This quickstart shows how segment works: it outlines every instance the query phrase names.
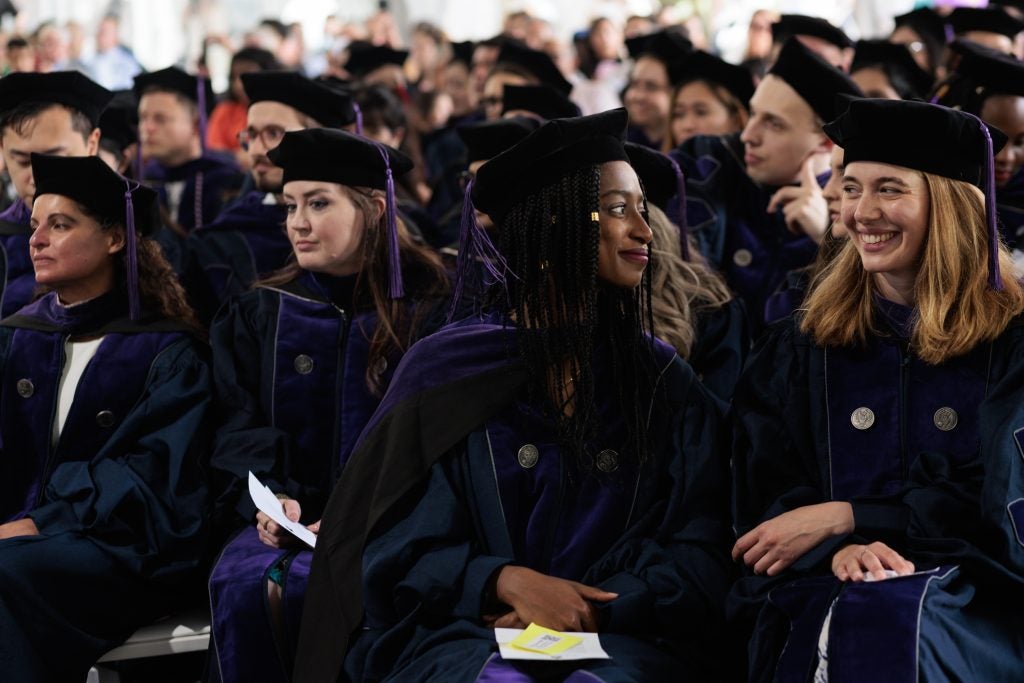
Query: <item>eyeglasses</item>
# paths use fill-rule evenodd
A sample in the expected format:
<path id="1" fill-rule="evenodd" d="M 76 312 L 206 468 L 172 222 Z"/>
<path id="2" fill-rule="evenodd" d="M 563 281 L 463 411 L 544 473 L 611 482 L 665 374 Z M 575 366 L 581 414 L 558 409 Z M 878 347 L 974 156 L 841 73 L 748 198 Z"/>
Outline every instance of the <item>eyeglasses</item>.
<path id="1" fill-rule="evenodd" d="M 284 136 L 287 131 L 282 127 L 274 125 L 270 125 L 261 129 L 257 129 L 250 127 L 244 129 L 237 134 L 237 139 L 242 150 L 248 151 L 251 143 L 258 138 L 267 150 L 275 148 L 280 144 Z"/>

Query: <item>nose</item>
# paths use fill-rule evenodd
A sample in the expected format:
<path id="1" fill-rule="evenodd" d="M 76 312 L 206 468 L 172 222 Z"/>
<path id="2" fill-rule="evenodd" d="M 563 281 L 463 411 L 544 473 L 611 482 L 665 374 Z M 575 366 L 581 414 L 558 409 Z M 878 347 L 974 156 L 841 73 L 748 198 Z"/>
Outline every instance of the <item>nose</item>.
<path id="1" fill-rule="evenodd" d="M 854 199 L 844 200 L 853 203 L 853 217 L 856 222 L 862 224 L 867 224 L 878 219 L 881 215 L 880 207 L 875 199 L 870 192 L 863 192 L 858 198 Z"/>
<path id="2" fill-rule="evenodd" d="M 47 246 L 48 242 L 46 230 L 42 225 L 33 230 L 29 238 L 29 246 L 36 249 L 40 249 Z"/>
<path id="3" fill-rule="evenodd" d="M 653 232 L 648 222 L 641 213 L 637 212 L 636 218 L 632 223 L 630 231 L 630 237 L 644 246 L 649 245 L 653 240 Z"/>
<path id="4" fill-rule="evenodd" d="M 759 140 L 755 132 L 755 123 L 753 119 L 750 119 L 747 123 L 742 132 L 740 137 L 740 141 L 745 144 L 756 146 L 759 144 Z"/>

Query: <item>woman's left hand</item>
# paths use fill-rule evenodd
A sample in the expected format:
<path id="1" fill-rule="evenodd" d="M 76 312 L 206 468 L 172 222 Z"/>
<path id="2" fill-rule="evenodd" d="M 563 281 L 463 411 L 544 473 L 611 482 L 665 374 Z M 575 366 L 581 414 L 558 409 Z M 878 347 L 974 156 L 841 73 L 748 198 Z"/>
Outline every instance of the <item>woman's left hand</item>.
<path id="1" fill-rule="evenodd" d="M 900 576 L 912 574 L 915 570 L 914 564 L 905 559 L 896 551 L 882 542 L 875 542 L 868 545 L 853 544 L 845 546 L 833 556 L 832 569 L 836 577 L 842 581 L 860 582 L 866 578 L 866 573 L 870 572 L 875 579 L 885 579 L 885 570 L 891 570 Z"/>
<path id="2" fill-rule="evenodd" d="M 831 537 L 852 532 L 855 526 L 851 504 L 843 502 L 831 502 L 801 507 L 784 513 L 762 523 L 738 539 L 732 551 L 733 560 L 741 560 L 756 573 L 773 576 L 784 570 L 817 545 Z"/>
<path id="3" fill-rule="evenodd" d="M 10 538 L 20 536 L 32 536 L 39 535 L 39 531 L 32 518 L 25 518 L 0 525 L 0 539 Z"/>

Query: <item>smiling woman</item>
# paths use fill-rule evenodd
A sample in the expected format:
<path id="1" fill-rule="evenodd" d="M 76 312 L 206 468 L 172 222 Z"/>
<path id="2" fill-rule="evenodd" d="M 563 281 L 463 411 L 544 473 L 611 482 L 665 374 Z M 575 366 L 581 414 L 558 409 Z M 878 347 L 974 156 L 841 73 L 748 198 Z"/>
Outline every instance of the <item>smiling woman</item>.
<path id="1" fill-rule="evenodd" d="M 1020 390 L 1004 380 L 1024 351 L 1024 294 L 994 225 L 993 156 L 1006 138 L 971 115 L 927 103 L 859 99 L 824 131 L 844 151 L 839 218 L 849 237 L 838 256 L 815 276 L 803 308 L 794 318 L 773 328 L 750 360 L 735 396 L 735 502 L 739 537 L 732 554 L 752 571 L 734 587 L 737 618 L 756 631 L 750 651 L 751 681 L 770 670 L 783 679 L 802 677 L 817 669 L 816 681 L 840 670 L 856 672 L 857 679 L 936 680 L 1013 677 L 1022 636 L 999 591 L 985 589 L 996 581 L 985 567 L 1003 552 L 983 530 L 981 492 L 988 464 L 981 454 L 981 406 L 988 397 Z M 881 637 L 895 654 L 880 662 L 874 639 Z M 942 154 L 931 154 L 935 139 L 944 141 Z"/>

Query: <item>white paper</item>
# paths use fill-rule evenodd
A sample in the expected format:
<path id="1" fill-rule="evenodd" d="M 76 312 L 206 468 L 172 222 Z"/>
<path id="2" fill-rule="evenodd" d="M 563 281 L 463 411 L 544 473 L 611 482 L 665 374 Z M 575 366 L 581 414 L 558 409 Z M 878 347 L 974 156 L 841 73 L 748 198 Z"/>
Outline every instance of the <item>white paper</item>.
<path id="1" fill-rule="evenodd" d="M 260 482 L 250 470 L 248 479 L 250 495 L 254 503 L 259 510 L 311 547 L 315 547 L 317 536 L 300 523 L 289 520 L 285 515 L 281 502 L 271 490 Z"/>
<path id="2" fill-rule="evenodd" d="M 566 661 L 573 660 L 598 659 L 611 659 L 601 646 L 597 633 L 565 632 L 570 635 L 581 637 L 584 641 L 555 656 L 540 653 L 521 650 L 510 645 L 513 640 L 523 633 L 524 629 L 494 628 L 495 637 L 498 644 L 501 657 L 506 660 Z"/>

